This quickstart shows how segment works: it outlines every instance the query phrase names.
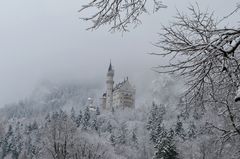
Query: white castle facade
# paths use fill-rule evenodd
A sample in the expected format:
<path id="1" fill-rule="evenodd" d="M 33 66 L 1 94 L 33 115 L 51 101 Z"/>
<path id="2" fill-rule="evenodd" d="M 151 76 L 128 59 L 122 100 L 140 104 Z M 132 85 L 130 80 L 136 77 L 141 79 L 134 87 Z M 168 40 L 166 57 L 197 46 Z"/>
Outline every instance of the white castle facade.
<path id="1" fill-rule="evenodd" d="M 112 66 L 111 61 L 110 63 L 107 74 L 106 87 L 106 91 L 103 95 L 101 99 L 101 106 L 103 109 L 122 108 L 126 108 L 126 107 L 130 108 L 134 108 L 135 106 L 135 95 L 136 91 L 135 87 L 131 85 L 128 79 L 124 79 L 124 81 L 120 83 L 119 83 L 114 86 L 114 79 L 113 81 L 114 74 L 114 70 Z"/>

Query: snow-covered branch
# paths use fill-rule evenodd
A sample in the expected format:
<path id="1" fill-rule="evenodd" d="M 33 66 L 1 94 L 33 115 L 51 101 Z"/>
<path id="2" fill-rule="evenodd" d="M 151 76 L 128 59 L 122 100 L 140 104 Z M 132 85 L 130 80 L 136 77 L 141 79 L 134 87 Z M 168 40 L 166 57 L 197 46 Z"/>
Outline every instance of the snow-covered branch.
<path id="1" fill-rule="evenodd" d="M 97 29 L 102 26 L 108 24 L 110 25 L 110 31 L 116 31 L 114 30 L 124 31 L 128 31 L 128 25 L 132 25 L 136 26 L 142 23 L 139 17 L 143 14 L 149 13 L 149 9 L 147 9 L 149 5 L 153 5 L 153 12 L 157 12 L 160 8 L 164 8 L 166 7 L 161 1 L 157 0 L 91 0 L 87 5 L 83 5 L 79 12 L 83 15 L 83 11 L 92 9 L 94 13 L 83 18 L 84 17 L 80 18 L 86 21 L 91 21 L 93 24 L 88 29 L 92 30 Z"/>

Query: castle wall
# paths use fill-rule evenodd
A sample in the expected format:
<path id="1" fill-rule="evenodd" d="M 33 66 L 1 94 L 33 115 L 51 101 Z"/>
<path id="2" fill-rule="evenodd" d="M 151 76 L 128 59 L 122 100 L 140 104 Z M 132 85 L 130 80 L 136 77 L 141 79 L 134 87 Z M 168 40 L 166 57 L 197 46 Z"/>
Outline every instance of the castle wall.
<path id="1" fill-rule="evenodd" d="M 101 102 L 100 101 L 101 105 L 101 108 L 106 109 L 106 97 L 104 97 L 100 98 Z"/>
<path id="2" fill-rule="evenodd" d="M 118 92 L 120 91 L 115 91 L 113 95 L 113 104 L 114 108 L 118 108 L 123 106 L 123 100 L 122 102 L 123 97 L 122 93 Z"/>
<path id="3" fill-rule="evenodd" d="M 113 106 L 117 108 L 123 107 L 122 108 L 126 107 L 133 108 L 135 107 L 135 92 L 131 91 L 118 90 L 114 92 L 113 95 Z"/>

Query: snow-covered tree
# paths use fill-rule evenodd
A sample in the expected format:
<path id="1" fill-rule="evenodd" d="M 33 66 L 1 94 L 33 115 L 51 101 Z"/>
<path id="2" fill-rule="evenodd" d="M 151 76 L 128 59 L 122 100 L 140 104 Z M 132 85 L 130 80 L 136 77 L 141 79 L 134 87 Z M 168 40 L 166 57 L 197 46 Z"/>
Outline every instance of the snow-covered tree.
<path id="1" fill-rule="evenodd" d="M 165 115 L 165 110 L 163 105 L 158 105 L 154 103 L 153 102 L 152 106 L 149 116 L 147 126 L 147 128 L 150 132 L 150 140 L 154 143 L 156 143 L 158 139 L 159 134 L 162 132 L 163 123 L 162 125 L 163 117 L 164 113 Z"/>
<path id="2" fill-rule="evenodd" d="M 111 109 L 112 114 L 114 114 L 115 110 L 115 108 L 113 106 Z"/>
<path id="3" fill-rule="evenodd" d="M 62 159 L 69 158 L 69 155 L 71 155 L 73 150 L 73 145 L 75 141 L 76 133 L 76 128 L 73 122 L 64 111 L 60 110 L 60 112 L 55 112 L 51 117 L 51 122 L 47 123 L 47 127 L 44 130 L 45 135 L 44 144 L 45 151 L 49 154 L 48 158 L 51 158 L 56 159 L 54 158 Z"/>
<path id="4" fill-rule="evenodd" d="M 36 120 L 34 120 L 34 122 L 32 124 L 32 130 L 37 130 L 39 128 L 38 124 Z"/>
<path id="5" fill-rule="evenodd" d="M 26 151 L 23 151 L 22 158 L 27 158 L 36 159 L 40 158 L 42 150 L 43 150 L 42 139 L 42 134 L 41 134 L 39 129 L 36 129 L 27 134 L 26 138 L 25 139 L 24 150 Z"/>
<path id="6" fill-rule="evenodd" d="M 76 120 L 75 110 L 72 106 L 71 113 L 71 117 L 70 117 L 74 123 Z"/>
<path id="7" fill-rule="evenodd" d="M 126 122 L 122 122 L 120 125 L 119 129 L 118 130 L 117 143 L 120 144 L 126 144 L 127 142 L 127 134 L 128 130 L 127 127 Z"/>
<path id="8" fill-rule="evenodd" d="M 76 118 L 76 122 L 75 120 L 77 127 L 80 127 L 82 120 L 83 116 L 82 118 L 82 111 L 80 109 L 78 116 Z"/>
<path id="9" fill-rule="evenodd" d="M 89 107 L 85 107 L 87 108 L 85 109 L 82 123 L 83 125 L 83 129 L 86 130 L 89 125 L 90 127 L 90 114 Z"/>
<path id="10" fill-rule="evenodd" d="M 185 82 L 187 89 L 183 97 L 184 104 L 182 106 L 182 112 L 188 115 L 188 120 L 195 120 L 197 124 L 197 129 L 201 130 L 201 133 L 209 136 L 209 138 L 215 138 L 217 143 L 215 148 L 220 151 L 231 150 L 239 149 L 239 145 L 235 142 L 239 142 L 240 130 L 239 126 L 240 122 L 239 117 L 239 104 L 235 102 L 235 97 L 237 89 L 240 84 L 240 71 L 239 67 L 240 55 L 240 30 L 239 23 L 227 22 L 227 20 L 230 16 L 239 12 L 240 5 L 237 5 L 237 7 L 233 12 L 221 19 L 216 18 L 212 12 L 206 11 L 202 12 L 199 6 L 189 6 L 189 13 L 184 13 L 178 12 L 175 20 L 168 25 L 163 26 L 159 41 L 156 45 L 161 49 L 161 53 L 156 55 L 161 55 L 168 59 L 171 58 L 171 62 L 165 65 L 161 65 L 155 70 L 161 73 L 169 73 L 182 78 Z M 231 144 L 225 141 L 227 140 L 231 140 Z"/>
<path id="11" fill-rule="evenodd" d="M 161 133 L 161 137 L 159 137 L 157 142 L 156 147 L 155 145 L 156 150 L 155 154 L 153 158 L 156 159 L 178 159 L 178 153 L 176 149 L 176 147 L 174 141 L 174 131 L 172 130 L 168 131 L 164 131 Z"/>
<path id="12" fill-rule="evenodd" d="M 188 128 L 188 133 L 187 131 L 188 136 L 190 139 L 195 138 L 196 138 L 196 134 L 197 136 L 196 131 L 196 127 L 194 123 L 195 122 L 191 122 Z"/>
<path id="13" fill-rule="evenodd" d="M 132 145 L 133 147 L 138 148 L 138 141 L 137 132 L 137 128 L 135 127 L 132 131 L 131 139 Z"/>
<path id="14" fill-rule="evenodd" d="M 52 121 L 51 120 L 50 114 L 48 113 L 45 117 L 45 121 L 48 122 Z"/>
<path id="15" fill-rule="evenodd" d="M 87 29 L 97 29 L 102 26 L 106 24 L 111 24 L 110 30 L 115 31 L 115 30 L 126 31 L 129 25 L 136 25 L 141 23 L 139 16 L 145 13 L 149 13 L 148 10 L 158 11 L 160 8 L 164 8 L 167 6 L 163 5 L 162 1 L 156 0 L 114 0 L 110 1 L 104 0 L 95 0 L 91 1 L 87 4 L 82 6 L 82 7 L 79 12 L 83 12 L 85 10 L 93 9 L 97 11 L 85 18 L 81 18 L 84 20 L 93 22 L 93 25 Z M 153 5 L 153 9 L 149 8 L 147 10 L 148 5 Z"/>
<path id="16" fill-rule="evenodd" d="M 8 155 L 11 151 L 12 145 L 11 140 L 13 137 L 13 130 L 12 125 L 9 125 L 7 133 L 6 133 L 1 142 L 1 150 L 2 148 L 1 153 L 1 158 L 3 158 Z"/>
<path id="17" fill-rule="evenodd" d="M 100 108 L 98 106 L 96 109 L 96 115 L 100 115 L 101 113 L 100 112 Z"/>
<path id="18" fill-rule="evenodd" d="M 112 132 L 110 136 L 110 141 L 113 146 L 117 145 L 116 144 L 116 137 Z"/>
<path id="19" fill-rule="evenodd" d="M 181 122 L 180 117 L 178 117 L 178 118 L 175 129 L 175 134 L 179 136 L 180 138 L 184 139 L 186 135 L 185 133 L 185 129 L 184 131 L 182 120 Z"/>
<path id="20" fill-rule="evenodd" d="M 110 133 L 112 133 L 113 128 L 111 122 L 109 120 L 107 123 L 107 131 Z"/>
<path id="21" fill-rule="evenodd" d="M 23 148 L 23 139 L 22 134 L 20 128 L 20 122 L 18 122 L 16 126 L 15 130 L 10 141 L 11 143 L 11 148 L 12 158 L 14 159 L 18 159 L 21 152 Z"/>
<path id="22" fill-rule="evenodd" d="M 93 117 L 95 118 L 93 119 L 91 124 L 91 128 L 97 132 L 99 132 L 99 127 L 97 119 L 97 117 Z"/>

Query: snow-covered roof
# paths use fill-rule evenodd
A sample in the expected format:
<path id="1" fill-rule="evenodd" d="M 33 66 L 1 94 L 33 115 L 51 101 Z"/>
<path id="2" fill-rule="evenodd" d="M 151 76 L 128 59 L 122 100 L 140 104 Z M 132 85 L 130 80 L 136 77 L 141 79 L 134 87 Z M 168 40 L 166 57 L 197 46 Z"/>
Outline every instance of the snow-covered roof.
<path id="1" fill-rule="evenodd" d="M 134 88 L 130 83 L 128 80 L 128 78 L 126 79 L 124 79 L 124 81 L 117 84 L 113 89 L 113 91 L 115 91 L 125 87 L 131 90 L 132 89 L 133 91 Z"/>

